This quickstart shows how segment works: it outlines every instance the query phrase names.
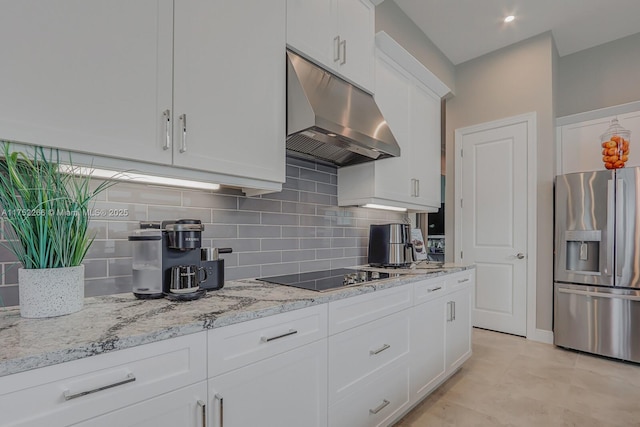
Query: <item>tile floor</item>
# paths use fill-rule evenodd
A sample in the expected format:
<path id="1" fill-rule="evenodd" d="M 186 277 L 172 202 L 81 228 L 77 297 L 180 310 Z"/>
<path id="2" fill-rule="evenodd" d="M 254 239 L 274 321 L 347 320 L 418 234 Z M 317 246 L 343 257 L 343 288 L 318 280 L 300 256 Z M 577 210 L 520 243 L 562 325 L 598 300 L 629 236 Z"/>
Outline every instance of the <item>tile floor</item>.
<path id="1" fill-rule="evenodd" d="M 430 396 L 400 421 L 394 427 L 489 426 L 548 427 L 562 426 L 591 427 L 619 427 L 640 426 L 640 366 L 587 355 L 505 334 L 477 329 L 473 329 L 473 355 L 460 370 Z"/>

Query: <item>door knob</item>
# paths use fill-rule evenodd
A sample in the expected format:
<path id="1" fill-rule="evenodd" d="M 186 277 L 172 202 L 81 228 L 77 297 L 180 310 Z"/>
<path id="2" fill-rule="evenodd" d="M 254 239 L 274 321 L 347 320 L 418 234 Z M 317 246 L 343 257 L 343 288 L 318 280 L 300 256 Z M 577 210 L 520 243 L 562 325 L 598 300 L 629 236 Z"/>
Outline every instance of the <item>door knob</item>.
<path id="1" fill-rule="evenodd" d="M 526 256 L 522 253 L 518 253 L 516 256 L 516 258 L 520 259 L 524 259 L 525 257 Z"/>

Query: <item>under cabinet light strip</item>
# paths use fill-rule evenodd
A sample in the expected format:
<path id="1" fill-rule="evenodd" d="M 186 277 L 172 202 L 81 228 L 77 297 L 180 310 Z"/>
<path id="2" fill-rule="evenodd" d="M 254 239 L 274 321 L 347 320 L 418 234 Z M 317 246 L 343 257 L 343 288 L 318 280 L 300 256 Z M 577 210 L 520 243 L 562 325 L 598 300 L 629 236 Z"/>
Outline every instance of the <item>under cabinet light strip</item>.
<path id="1" fill-rule="evenodd" d="M 121 171 L 66 165 L 60 165 L 59 168 L 63 173 L 88 176 L 88 175 L 94 178 L 133 182 L 138 183 L 173 186 L 180 187 L 201 189 L 210 190 L 220 190 L 220 184 L 206 182 L 166 177 L 151 175 Z"/>
<path id="2" fill-rule="evenodd" d="M 366 204 L 361 207 L 368 208 L 395 211 L 402 212 L 406 212 L 408 208 L 404 208 L 392 206 L 383 205 L 375 204 Z"/>

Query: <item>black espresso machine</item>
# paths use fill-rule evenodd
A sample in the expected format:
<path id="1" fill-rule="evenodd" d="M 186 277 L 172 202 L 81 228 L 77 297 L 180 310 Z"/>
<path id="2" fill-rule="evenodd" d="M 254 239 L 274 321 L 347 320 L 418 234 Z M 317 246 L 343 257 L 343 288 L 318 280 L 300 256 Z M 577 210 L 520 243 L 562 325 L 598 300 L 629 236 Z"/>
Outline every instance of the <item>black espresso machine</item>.
<path id="1" fill-rule="evenodd" d="M 189 293 L 221 289 L 224 285 L 224 260 L 217 256 L 221 253 L 232 253 L 232 248 L 202 248 L 202 233 L 204 226 L 200 220 L 188 219 L 175 220 L 140 222 L 140 229 L 134 231 L 127 239 L 133 243 L 133 292 L 136 297 L 142 299 L 152 299 L 179 293 Z M 198 278 L 192 283 L 193 289 L 176 288 L 176 278 L 178 270 L 189 268 L 197 272 Z"/>

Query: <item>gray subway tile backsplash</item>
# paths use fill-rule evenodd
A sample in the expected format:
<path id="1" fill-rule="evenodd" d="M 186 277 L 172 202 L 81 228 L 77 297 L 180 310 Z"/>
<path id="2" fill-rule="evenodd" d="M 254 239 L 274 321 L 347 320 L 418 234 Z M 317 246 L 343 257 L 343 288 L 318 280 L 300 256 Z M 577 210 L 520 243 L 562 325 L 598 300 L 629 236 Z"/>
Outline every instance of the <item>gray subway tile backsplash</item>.
<path id="1" fill-rule="evenodd" d="M 309 249 L 307 250 L 283 251 L 282 254 L 282 260 L 284 263 L 289 262 L 306 261 L 313 260 L 317 259 L 317 251 L 314 249 Z"/>
<path id="2" fill-rule="evenodd" d="M 299 240 L 294 238 L 283 238 L 279 239 L 262 239 L 261 244 L 261 250 L 290 250 L 299 249 Z"/>
<path id="3" fill-rule="evenodd" d="M 282 213 L 291 213 L 313 215 L 316 213 L 316 205 L 311 204 L 307 204 L 292 202 L 286 202 L 282 201 Z"/>
<path id="4" fill-rule="evenodd" d="M 238 256 L 239 266 L 251 265 L 257 265 L 268 264 L 281 263 L 282 259 L 281 251 L 260 251 L 262 252 L 243 253 L 239 253 Z"/>
<path id="5" fill-rule="evenodd" d="M 366 263 L 369 224 L 402 220 L 403 214 L 359 208 L 337 207 L 337 171 L 335 167 L 288 156 L 286 169 L 287 179 L 282 192 L 253 197 L 245 197 L 237 190 L 224 189 L 219 192 L 203 191 L 129 183 L 118 184 L 106 190 L 96 204 L 96 209 L 106 210 L 106 215 L 92 218 L 91 228 L 97 236 L 85 259 L 86 296 L 92 296 L 131 291 L 131 246 L 127 239 L 132 230 L 138 228 L 139 221 L 187 218 L 200 219 L 204 224 L 203 245 L 219 247 L 233 247 L 233 253 L 221 255 L 225 262 L 225 278 L 229 280 L 312 271 L 357 265 Z M 3 276 L 0 292 L 4 305 L 17 305 L 17 265 L 13 256 L 6 248 L 0 246 L 0 260 Z"/>
<path id="6" fill-rule="evenodd" d="M 265 213 L 261 213 L 261 220 L 262 224 L 269 225 L 299 225 L 299 216 L 294 214 Z"/>
<path id="7" fill-rule="evenodd" d="M 280 201 L 270 200 L 258 198 L 240 198 L 238 206 L 240 210 L 249 211 L 276 212 L 282 212 L 282 202 Z"/>
<path id="8" fill-rule="evenodd" d="M 247 226 L 239 226 L 239 237 L 244 238 L 270 238 L 281 237 L 281 227 L 276 225 L 256 225 L 252 226 L 251 225 Z"/>
<path id="9" fill-rule="evenodd" d="M 299 201 L 303 203 L 323 204 L 327 205 L 331 203 L 331 196 L 326 194 L 313 193 L 309 192 L 305 192 L 301 191 L 299 197 Z"/>

